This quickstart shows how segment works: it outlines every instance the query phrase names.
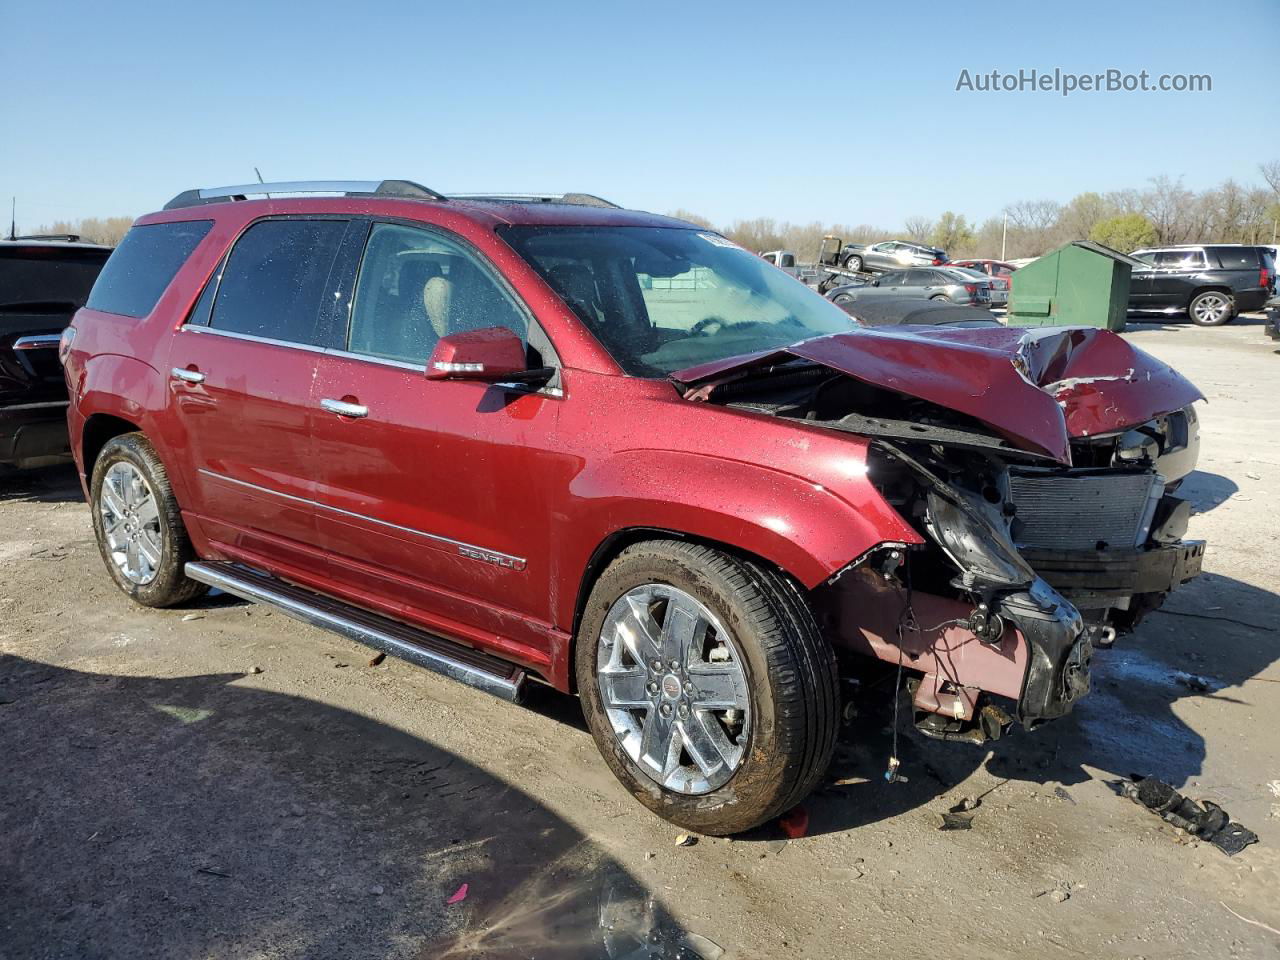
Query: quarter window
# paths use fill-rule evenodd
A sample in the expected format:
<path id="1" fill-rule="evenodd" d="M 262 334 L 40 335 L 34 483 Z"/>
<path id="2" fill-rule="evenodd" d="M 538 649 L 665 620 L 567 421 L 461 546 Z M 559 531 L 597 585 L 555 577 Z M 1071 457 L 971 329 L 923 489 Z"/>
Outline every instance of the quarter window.
<path id="1" fill-rule="evenodd" d="M 208 220 L 170 222 L 136 226 L 129 231 L 112 254 L 96 280 L 86 304 L 91 309 L 139 319 L 150 314 L 178 271 L 214 224 Z"/>
<path id="2" fill-rule="evenodd" d="M 219 282 L 210 324 L 213 329 L 302 344 L 330 346 L 328 334 L 320 325 L 321 307 L 330 288 L 330 272 L 348 222 L 341 220 L 266 220 L 250 226 L 232 249 Z"/>
<path id="3" fill-rule="evenodd" d="M 382 223 L 374 225 L 368 242 L 354 297 L 347 349 L 355 353 L 416 364 L 425 363 L 441 336 L 491 327 L 504 327 L 527 339 L 527 324 L 524 314 L 475 254 L 462 245 L 436 232 L 396 224 Z"/>
<path id="4" fill-rule="evenodd" d="M 1217 257 L 1223 269 L 1257 269 L 1261 266 L 1265 265 L 1265 261 L 1260 264 L 1257 249 L 1253 247 L 1218 247 L 1216 251 Z"/>

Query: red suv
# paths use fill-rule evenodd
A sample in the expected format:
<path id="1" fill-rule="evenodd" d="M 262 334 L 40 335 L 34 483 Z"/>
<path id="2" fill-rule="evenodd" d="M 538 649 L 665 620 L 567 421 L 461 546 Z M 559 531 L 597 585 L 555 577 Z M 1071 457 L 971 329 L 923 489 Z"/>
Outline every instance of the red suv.
<path id="1" fill-rule="evenodd" d="M 149 607 L 186 604 L 212 584 L 514 700 L 531 678 L 577 694 L 605 760 L 634 797 L 671 822 L 716 835 L 742 831 L 788 810 L 824 776 L 844 707 L 840 677 L 882 668 L 903 677 L 919 728 L 931 736 L 975 742 L 1064 714 L 1088 690 L 1090 655 L 1199 570 L 1203 543 L 1182 541 L 1190 508 L 1172 492 L 1196 462 L 1198 390 L 1174 371 L 1105 330 L 858 329 L 840 308 L 715 232 L 586 197 L 445 197 L 404 180 L 375 183 L 270 184 L 188 192 L 137 223 L 116 250 L 63 340 L 71 438 L 107 570 L 124 592 Z"/>

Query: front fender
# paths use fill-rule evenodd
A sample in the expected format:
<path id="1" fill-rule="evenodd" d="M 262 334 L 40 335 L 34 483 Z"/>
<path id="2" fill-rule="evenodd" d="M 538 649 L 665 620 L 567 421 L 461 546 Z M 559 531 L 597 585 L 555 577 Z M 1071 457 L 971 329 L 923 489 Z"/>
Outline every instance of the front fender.
<path id="1" fill-rule="evenodd" d="M 559 582 L 580 584 L 598 546 L 621 531 L 639 528 L 665 530 L 729 545 L 758 556 L 786 571 L 807 588 L 816 587 L 878 544 L 889 542 L 913 544 L 923 541 L 864 479 L 858 486 L 857 496 L 840 496 L 827 487 L 774 468 L 690 452 L 644 450 L 621 453 L 578 474 L 570 483 L 574 536 L 563 538 L 558 557 Z M 558 624 L 572 625 L 576 596 L 556 597 Z"/>

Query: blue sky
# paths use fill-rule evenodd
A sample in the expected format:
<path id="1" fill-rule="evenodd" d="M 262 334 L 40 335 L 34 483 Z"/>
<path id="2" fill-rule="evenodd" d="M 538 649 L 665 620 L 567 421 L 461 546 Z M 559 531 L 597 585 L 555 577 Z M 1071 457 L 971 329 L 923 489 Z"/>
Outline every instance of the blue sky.
<path id="1" fill-rule="evenodd" d="M 584 190 L 647 210 L 691 209 L 720 222 L 751 216 L 899 226 L 905 217 L 952 209 L 979 220 L 1017 199 L 1067 199 L 1081 191 L 1141 186 L 1154 174 L 1182 175 L 1188 187 L 1206 188 L 1228 177 L 1256 183 L 1258 162 L 1280 158 L 1276 56 L 1280 2 L 1042 3 L 914 3 L 880 13 L 875 4 L 769 3 L 377 3 L 246 4 L 28 3 L 0 0 L 0 44 L 7 93 L 0 102 L 0 197 L 17 194 L 19 226 L 82 216 L 137 215 L 158 207 L 183 188 L 250 181 L 256 164 L 269 179 L 407 177 L 441 190 Z M 967 93 L 954 90 L 959 73 L 1057 68 L 1078 73 L 1117 70 L 1212 74 L 1212 93 Z"/>

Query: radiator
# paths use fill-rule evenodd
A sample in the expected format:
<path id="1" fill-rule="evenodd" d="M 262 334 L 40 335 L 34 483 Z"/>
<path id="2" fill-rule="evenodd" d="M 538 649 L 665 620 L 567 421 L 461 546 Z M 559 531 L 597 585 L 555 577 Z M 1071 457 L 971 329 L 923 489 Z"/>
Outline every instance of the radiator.
<path id="1" fill-rule="evenodd" d="M 1014 540 L 1018 546 L 1036 549 L 1063 550 L 1131 549 L 1145 540 L 1152 512 L 1164 486 L 1153 471 L 1118 472 L 1105 470 L 1072 472 L 1022 471 L 1010 471 L 1010 494 L 1016 509 Z"/>

